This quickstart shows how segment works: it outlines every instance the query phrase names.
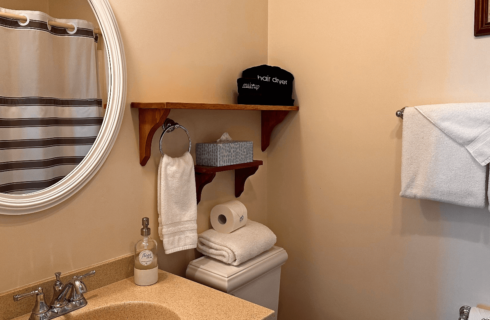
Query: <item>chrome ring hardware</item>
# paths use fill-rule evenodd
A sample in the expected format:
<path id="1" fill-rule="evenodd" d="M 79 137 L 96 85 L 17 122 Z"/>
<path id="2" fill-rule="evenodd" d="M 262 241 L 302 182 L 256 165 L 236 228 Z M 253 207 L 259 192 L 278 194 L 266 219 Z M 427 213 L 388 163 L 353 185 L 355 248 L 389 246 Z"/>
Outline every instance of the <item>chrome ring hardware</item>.
<path id="1" fill-rule="evenodd" d="M 163 128 L 163 131 L 159 141 L 159 147 L 161 155 L 164 156 L 164 153 L 162 148 L 162 144 L 164 135 L 168 132 L 173 132 L 174 130 L 179 128 L 184 130 L 186 133 L 188 137 L 189 141 L 189 147 L 188 151 L 191 152 L 192 142 L 189 134 L 187 129 L 186 128 L 170 119 L 166 119 L 164 124 L 162 128 Z"/>

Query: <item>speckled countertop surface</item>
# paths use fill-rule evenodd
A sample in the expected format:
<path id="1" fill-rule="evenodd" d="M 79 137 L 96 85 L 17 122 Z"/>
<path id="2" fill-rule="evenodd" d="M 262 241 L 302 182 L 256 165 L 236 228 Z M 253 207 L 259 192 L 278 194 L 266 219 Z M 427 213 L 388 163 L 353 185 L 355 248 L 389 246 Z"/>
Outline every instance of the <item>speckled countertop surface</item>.
<path id="1" fill-rule="evenodd" d="M 134 284 L 132 277 L 92 291 L 87 292 L 85 296 L 88 302 L 88 306 L 56 319 L 111 319 L 109 307 L 113 305 L 132 304 L 139 302 L 146 303 L 139 306 L 145 310 L 146 318 L 151 314 L 152 318 L 165 319 L 197 320 L 201 319 L 226 320 L 255 320 L 263 320 L 272 318 L 274 311 L 213 289 L 180 277 L 160 270 L 158 284 L 146 287 L 141 287 Z M 24 320 L 29 319 L 29 313 L 15 319 Z M 159 306 L 169 309 L 170 313 L 159 310 Z M 128 310 L 124 318 L 130 319 L 131 310 Z"/>

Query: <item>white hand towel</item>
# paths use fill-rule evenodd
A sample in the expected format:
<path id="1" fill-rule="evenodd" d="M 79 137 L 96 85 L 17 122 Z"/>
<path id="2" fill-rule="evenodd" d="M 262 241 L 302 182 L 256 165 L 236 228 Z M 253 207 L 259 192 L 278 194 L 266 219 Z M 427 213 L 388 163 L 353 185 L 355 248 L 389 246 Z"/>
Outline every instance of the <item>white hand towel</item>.
<path id="1" fill-rule="evenodd" d="M 197 242 L 197 208 L 194 163 L 193 159 L 188 151 L 182 157 L 174 158 L 164 155 L 161 160 L 158 171 L 158 192 L 159 233 L 160 237 L 163 241 L 165 252 L 167 254 L 188 249 L 196 248 Z"/>
<path id="2" fill-rule="evenodd" d="M 490 104 L 486 103 L 479 104 L 458 104 L 426 106 L 405 109 L 403 126 L 402 167 L 402 189 L 400 195 L 409 198 L 426 199 L 450 203 L 465 206 L 481 208 L 485 207 L 485 195 L 486 165 L 489 161 L 490 155 Z"/>
<path id="3" fill-rule="evenodd" d="M 227 234 L 220 233 L 212 229 L 207 230 L 199 235 L 197 250 L 205 255 L 232 265 L 237 266 L 249 260 L 270 249 L 276 243 L 277 239 L 274 233 L 267 227 L 257 222 L 248 220 L 247 225 L 231 233 Z"/>

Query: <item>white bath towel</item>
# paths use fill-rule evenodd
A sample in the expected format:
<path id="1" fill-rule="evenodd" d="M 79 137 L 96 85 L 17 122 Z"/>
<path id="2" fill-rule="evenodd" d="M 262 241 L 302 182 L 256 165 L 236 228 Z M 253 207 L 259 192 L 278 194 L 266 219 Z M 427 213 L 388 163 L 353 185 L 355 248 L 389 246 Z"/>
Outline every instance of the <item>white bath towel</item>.
<path id="1" fill-rule="evenodd" d="M 271 248 L 276 243 L 277 239 L 274 233 L 267 227 L 257 222 L 248 220 L 247 225 L 229 234 L 219 233 L 213 229 L 207 230 L 199 235 L 197 250 L 205 255 L 232 265 L 237 266 L 255 257 Z"/>
<path id="2" fill-rule="evenodd" d="M 162 240 L 166 254 L 188 249 L 196 248 L 197 242 L 197 208 L 194 163 L 193 159 L 188 151 L 182 157 L 174 158 L 164 155 L 161 160 L 158 171 L 158 191 L 159 235 Z"/>
<path id="3" fill-rule="evenodd" d="M 485 195 L 486 165 L 490 160 L 490 103 L 469 103 L 463 104 L 429 105 L 405 109 L 403 126 L 402 167 L 402 189 L 400 195 L 409 198 L 426 199 L 450 203 L 465 206 L 481 208 L 485 206 Z"/>

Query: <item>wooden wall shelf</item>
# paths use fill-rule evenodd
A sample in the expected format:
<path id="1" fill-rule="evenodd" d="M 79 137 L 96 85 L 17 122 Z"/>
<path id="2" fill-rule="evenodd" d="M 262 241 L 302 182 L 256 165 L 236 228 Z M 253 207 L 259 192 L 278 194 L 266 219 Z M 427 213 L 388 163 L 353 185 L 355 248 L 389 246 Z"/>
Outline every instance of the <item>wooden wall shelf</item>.
<path id="1" fill-rule="evenodd" d="M 235 197 L 239 197 L 243 193 L 246 180 L 258 170 L 259 166 L 263 165 L 263 161 L 259 160 L 254 160 L 253 162 L 234 165 L 229 166 L 215 167 L 200 166 L 196 165 L 195 168 L 196 190 L 197 196 L 197 203 L 201 202 L 201 194 L 204 187 L 208 184 L 212 182 L 215 177 L 217 172 L 221 172 L 226 171 L 235 170 Z"/>
<path id="2" fill-rule="evenodd" d="M 256 111 L 261 111 L 261 147 L 262 151 L 266 150 L 270 144 L 270 140 L 273 129 L 282 122 L 290 111 L 299 111 L 299 106 L 277 106 L 255 105 L 227 104 L 182 103 L 174 102 L 144 103 L 132 102 L 131 107 L 139 110 L 139 134 L 140 162 L 141 166 L 145 166 L 151 155 L 151 144 L 154 134 L 159 127 L 161 127 L 172 109 L 217 110 L 233 110 Z"/>

